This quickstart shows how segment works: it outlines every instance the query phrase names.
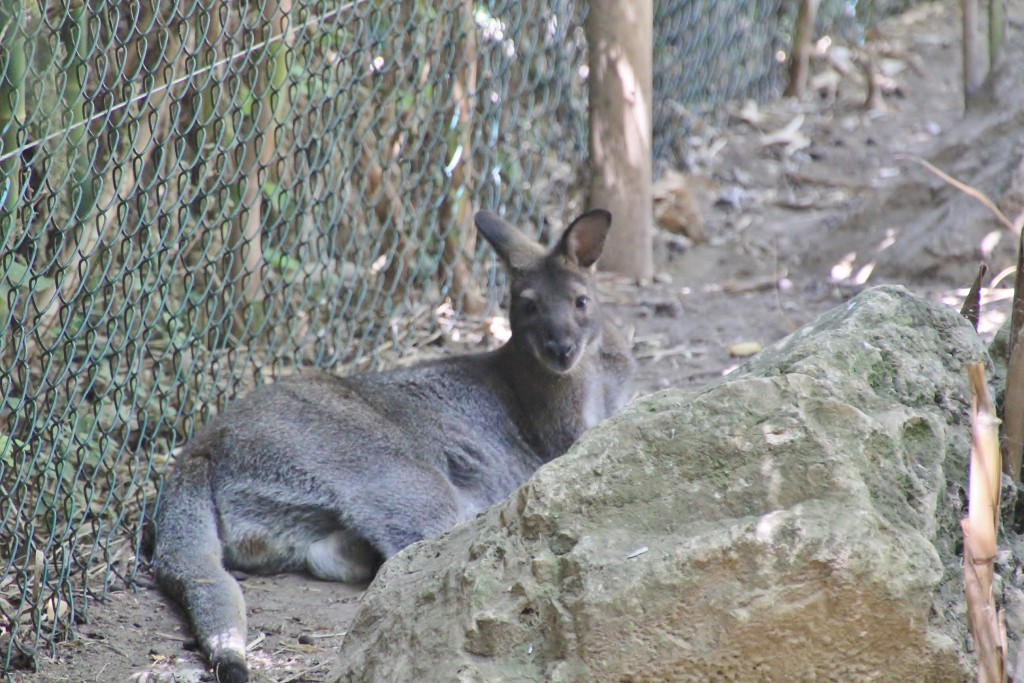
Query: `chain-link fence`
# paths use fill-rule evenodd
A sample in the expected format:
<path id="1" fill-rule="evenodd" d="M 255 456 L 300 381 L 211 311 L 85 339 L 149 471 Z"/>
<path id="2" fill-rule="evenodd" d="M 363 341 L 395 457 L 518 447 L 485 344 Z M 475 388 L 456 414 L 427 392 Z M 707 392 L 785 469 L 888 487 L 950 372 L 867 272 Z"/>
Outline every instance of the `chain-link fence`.
<path id="1" fill-rule="evenodd" d="M 762 100 L 782 91 L 785 79 L 784 65 L 777 57 L 789 52 L 799 0 L 671 0 L 655 2 L 654 33 L 654 59 L 653 154 L 660 166 L 686 168 L 688 136 L 695 118 L 707 116 L 717 120 L 723 112 L 722 104 L 748 99 Z M 885 17 L 907 8 L 915 0 L 821 0 L 816 14 L 819 33 L 831 32 L 852 45 L 862 41 L 864 28 Z"/>
<path id="2" fill-rule="evenodd" d="M 91 601 L 118 583 L 130 583 L 143 553 L 143 523 L 171 452 L 224 401 L 256 382 L 302 365 L 348 370 L 387 365 L 445 325 L 444 302 L 471 312 L 483 309 L 494 270 L 473 245 L 470 216 L 476 208 L 499 208 L 539 235 L 583 209 L 587 168 L 584 2 L 369 0 L 194 0 L 172 3 L 107 0 L 0 0 L 0 568 L 0 673 L 34 665 L 35 654 L 70 635 Z M 780 0 L 657 2 L 655 69 L 656 145 L 666 155 L 678 133 L 670 124 L 672 107 L 770 93 L 780 80 L 773 53 L 785 43 L 787 4 Z"/>

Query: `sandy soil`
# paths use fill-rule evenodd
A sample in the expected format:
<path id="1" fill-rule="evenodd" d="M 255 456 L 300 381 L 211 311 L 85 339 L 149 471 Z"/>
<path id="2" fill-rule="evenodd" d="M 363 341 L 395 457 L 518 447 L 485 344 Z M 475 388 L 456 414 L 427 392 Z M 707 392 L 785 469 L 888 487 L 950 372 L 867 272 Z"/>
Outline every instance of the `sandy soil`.
<path id="1" fill-rule="evenodd" d="M 931 188 L 936 202 L 948 199 L 946 187 L 913 161 L 913 157 L 929 157 L 959 140 L 962 112 L 957 21 L 952 9 L 927 5 L 886 23 L 868 40 L 878 69 L 886 73 L 884 109 L 865 110 L 866 85 L 857 67 L 842 75 L 843 51 L 833 48 L 832 66 L 819 58 L 814 69 L 824 88 L 800 102 L 784 101 L 758 108 L 740 106 L 718 127 L 693 121 L 690 143 L 693 151 L 691 167 L 659 184 L 659 212 L 690 237 L 658 232 L 656 281 L 644 287 L 611 277 L 603 279 L 609 311 L 631 334 L 640 364 L 639 394 L 669 386 L 697 388 L 719 377 L 738 362 L 729 347 L 740 342 L 773 343 L 866 286 L 888 280 L 959 307 L 982 247 L 978 242 L 973 253 L 927 253 L 951 267 L 917 267 L 917 242 L 900 243 L 899 226 L 863 225 L 866 208 L 900 202 L 898 196 L 883 204 L 891 189 L 919 182 Z M 148 569 L 142 568 L 136 590 L 113 591 L 105 602 L 93 602 L 79 640 L 60 645 L 58 659 L 42 659 L 39 674 L 13 673 L 13 681 L 210 681 L 179 613 L 154 587 Z M 243 583 L 250 614 L 251 664 L 258 681 L 321 681 L 334 663 L 335 653 L 360 600 L 360 589 L 294 576 L 247 578 Z M 986 291 L 982 332 L 990 336 L 1006 316 L 1009 281 Z M 902 277 L 897 267 L 871 273 L 871 254 L 880 235 L 890 238 L 890 262 L 909 264 Z M 992 252 L 993 274 L 1006 264 L 1012 239 Z M 960 230 L 953 219 L 933 230 Z M 1011 32 L 1021 34 L 1019 15 Z M 959 154 L 982 153 L 969 147 Z"/>

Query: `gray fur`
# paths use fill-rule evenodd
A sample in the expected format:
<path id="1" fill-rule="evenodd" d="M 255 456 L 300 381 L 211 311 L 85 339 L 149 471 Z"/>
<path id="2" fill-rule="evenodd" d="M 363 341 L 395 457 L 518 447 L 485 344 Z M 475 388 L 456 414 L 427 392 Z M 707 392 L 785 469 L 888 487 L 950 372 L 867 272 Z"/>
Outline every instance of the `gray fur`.
<path id="1" fill-rule="evenodd" d="M 257 573 L 305 571 L 324 579 L 354 582 L 370 580 L 381 562 L 411 543 L 437 535 L 508 496 L 541 465 L 563 454 L 584 431 L 616 411 L 629 399 L 634 364 L 624 339 L 602 317 L 590 273 L 610 227 L 611 214 L 597 209 L 578 218 L 549 253 L 493 213 L 478 212 L 475 223 L 510 271 L 512 339 L 497 351 L 449 358 L 402 369 L 341 378 L 324 374 L 298 375 L 260 388 L 250 396 L 233 402 L 184 446 L 164 490 L 158 513 L 154 568 L 161 588 L 184 606 L 201 647 L 209 655 L 219 681 L 229 683 L 249 680 L 244 657 L 245 610 L 241 589 L 225 568 Z"/>

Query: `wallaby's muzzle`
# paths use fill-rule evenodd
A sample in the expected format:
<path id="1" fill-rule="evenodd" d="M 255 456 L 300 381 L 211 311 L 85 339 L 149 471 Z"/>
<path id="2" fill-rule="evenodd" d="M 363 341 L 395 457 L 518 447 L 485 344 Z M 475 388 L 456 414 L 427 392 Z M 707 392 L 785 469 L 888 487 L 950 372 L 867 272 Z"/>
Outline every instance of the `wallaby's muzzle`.
<path id="1" fill-rule="evenodd" d="M 549 340 L 544 345 L 543 349 L 545 362 L 551 370 L 559 374 L 571 371 L 582 356 L 581 352 L 584 345 L 571 341 Z"/>

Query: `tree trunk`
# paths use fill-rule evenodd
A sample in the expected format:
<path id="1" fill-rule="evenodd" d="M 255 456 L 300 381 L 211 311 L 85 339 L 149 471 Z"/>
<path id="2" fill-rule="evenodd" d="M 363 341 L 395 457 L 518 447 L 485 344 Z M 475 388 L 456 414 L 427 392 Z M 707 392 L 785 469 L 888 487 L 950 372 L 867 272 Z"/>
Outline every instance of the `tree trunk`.
<path id="1" fill-rule="evenodd" d="M 819 0 L 801 0 L 795 23 L 791 53 L 789 80 L 784 95 L 790 97 L 801 98 L 805 93 L 809 70 L 810 56 L 812 51 L 813 37 Z"/>
<path id="2" fill-rule="evenodd" d="M 592 0 L 586 24 L 589 50 L 589 92 L 590 148 L 592 171 L 590 207 L 608 209 L 613 215 L 613 227 L 601 263 L 602 267 L 647 282 L 652 276 L 652 161 L 651 152 L 652 120 L 651 116 L 653 0 Z"/>

